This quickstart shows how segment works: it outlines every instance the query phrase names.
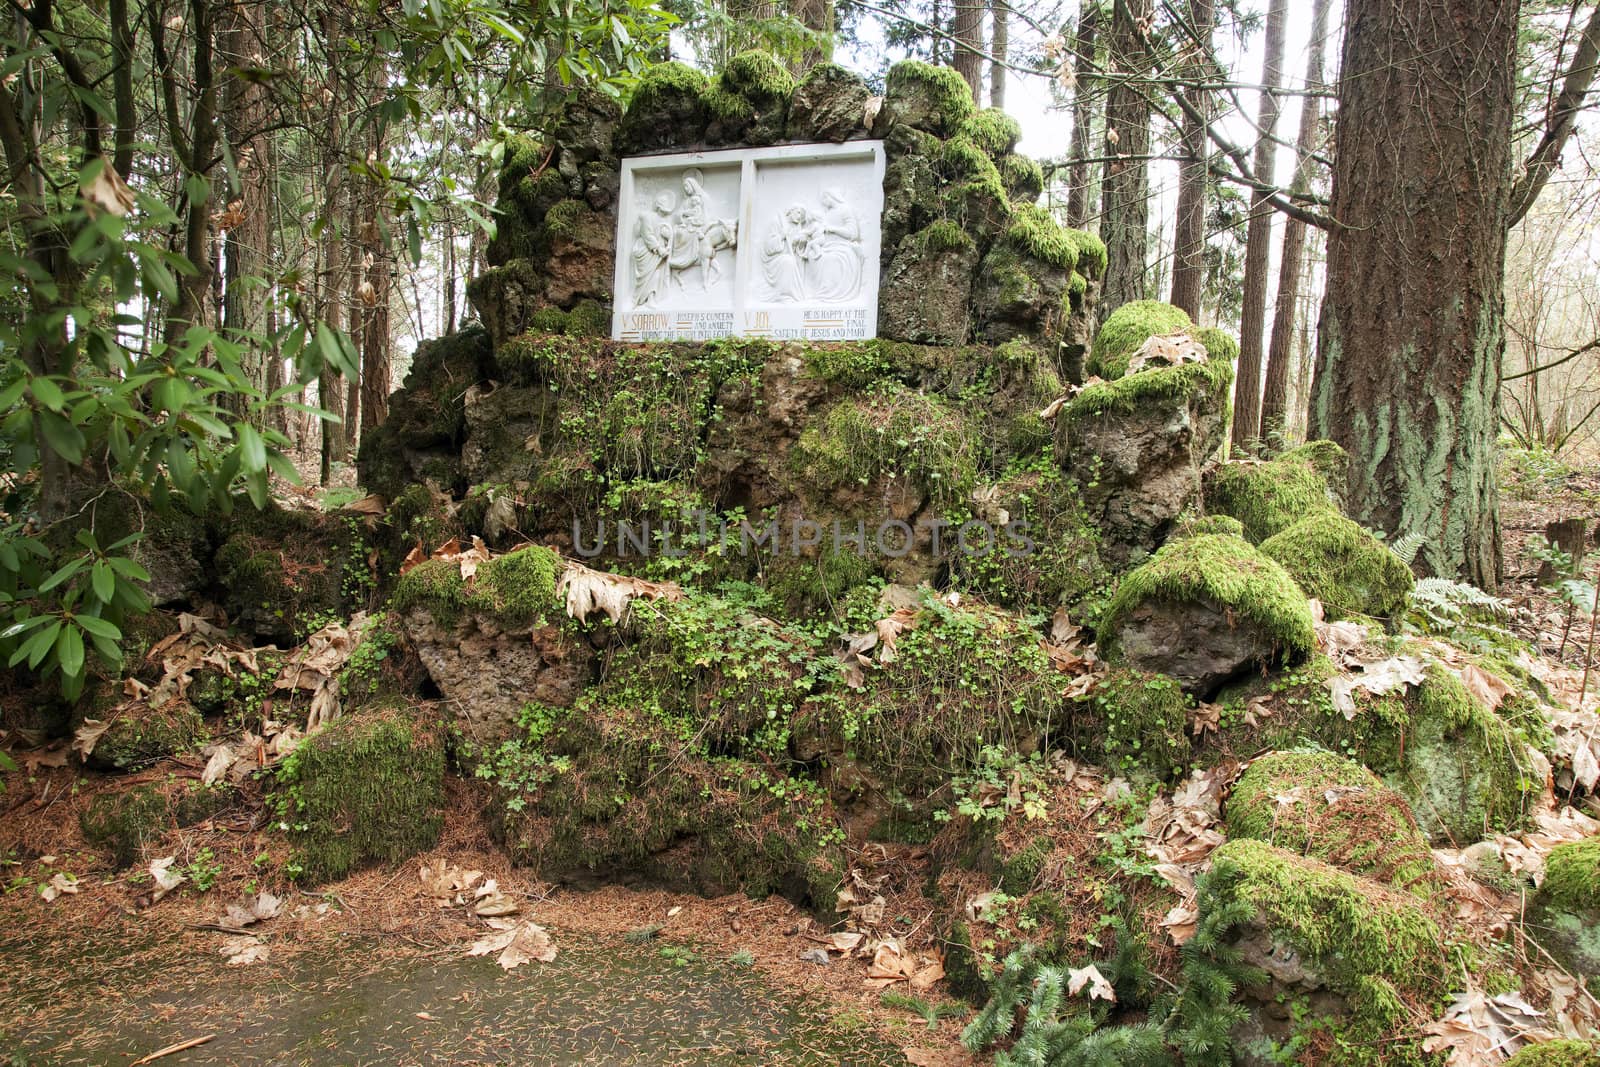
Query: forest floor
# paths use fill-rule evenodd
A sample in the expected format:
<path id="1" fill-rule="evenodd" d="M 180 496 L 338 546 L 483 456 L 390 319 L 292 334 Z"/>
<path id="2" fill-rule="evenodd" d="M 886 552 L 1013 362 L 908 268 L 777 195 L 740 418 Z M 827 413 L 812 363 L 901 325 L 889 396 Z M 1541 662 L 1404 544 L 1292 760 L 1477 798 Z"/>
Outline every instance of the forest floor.
<path id="1" fill-rule="evenodd" d="M 158 899 L 147 863 L 120 870 L 83 838 L 78 816 L 98 794 L 149 784 L 174 789 L 202 775 L 201 757 L 179 758 L 135 775 L 104 775 L 60 760 L 17 754 L 24 767 L 5 776 L 0 807 L 0 1064 L 485 1064 L 506 1062 L 640 1064 L 972 1064 L 958 1037 L 970 1012 L 936 987 L 917 995 L 926 1014 L 885 1003 L 867 958 L 826 950 L 832 932 L 783 899 L 703 898 L 638 888 L 555 889 L 512 867 L 484 833 L 479 783 L 452 778 L 444 835 L 432 852 L 313 890 L 293 889 L 280 875 L 288 848 L 266 822 L 257 794 L 167 838 L 159 849 L 191 874 L 189 883 Z M 1551 520 L 1600 515 L 1600 472 L 1519 467 L 1507 469 L 1502 511 L 1509 626 L 1548 657 L 1581 669 L 1592 636 L 1589 618 L 1568 622 L 1565 606 L 1537 581 L 1538 564 L 1527 545 Z M 468 953 L 490 931 L 464 900 L 440 899 L 423 869 L 479 872 L 516 904 L 515 920 L 537 922 L 553 943 L 555 958 L 503 969 L 494 956 Z M 874 876 L 909 951 L 935 953 L 924 853 L 908 846 L 873 846 L 851 857 L 851 867 Z M 264 888 L 278 897 L 275 915 L 231 930 L 228 908 L 256 904 Z"/>

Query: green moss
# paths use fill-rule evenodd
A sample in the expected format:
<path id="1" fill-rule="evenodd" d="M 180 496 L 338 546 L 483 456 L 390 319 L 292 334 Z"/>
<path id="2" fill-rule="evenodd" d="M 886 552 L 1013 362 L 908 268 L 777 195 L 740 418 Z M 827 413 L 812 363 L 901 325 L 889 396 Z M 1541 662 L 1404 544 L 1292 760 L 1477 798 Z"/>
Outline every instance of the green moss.
<path id="1" fill-rule="evenodd" d="M 1080 272 L 1089 277 L 1098 278 L 1103 276 L 1108 265 L 1108 251 L 1103 241 L 1097 236 L 1084 230 L 1068 229 L 1068 233 L 1077 246 L 1077 265 Z"/>
<path id="2" fill-rule="evenodd" d="M 997 160 L 1011 152 L 1023 134 L 1020 125 L 1016 120 L 999 109 L 989 108 L 977 112 L 961 122 L 956 135 L 969 139 L 992 158 Z"/>
<path id="3" fill-rule="evenodd" d="M 1600 908 L 1600 835 L 1580 841 L 1559 845 L 1547 856 L 1545 879 L 1540 888 L 1539 902 L 1563 911 L 1578 912 Z"/>
<path id="4" fill-rule="evenodd" d="M 1175 538 L 1211 534 L 1220 534 L 1242 539 L 1244 535 L 1243 525 L 1237 520 L 1226 515 L 1206 515 L 1192 518 L 1180 523 L 1171 536 Z"/>
<path id="5" fill-rule="evenodd" d="M 1119 669 L 1110 671 L 1082 702 L 1087 713 L 1075 713 L 1071 724 L 1077 747 L 1121 774 L 1140 771 L 1163 780 L 1186 768 L 1191 754 L 1187 726 L 1195 702 L 1174 678 L 1145 672 Z"/>
<path id="6" fill-rule="evenodd" d="M 629 106 L 630 111 L 637 109 L 649 111 L 661 106 L 661 97 L 675 96 L 704 98 L 709 88 L 709 81 L 705 74 L 683 63 L 671 61 L 651 65 L 645 69 L 638 82 Z"/>
<path id="7" fill-rule="evenodd" d="M 538 624 L 559 611 L 554 588 L 563 566 L 559 555 L 541 546 L 528 546 L 479 565 L 471 583 L 462 580 L 458 564 L 441 560 L 427 560 L 413 567 L 398 583 L 389 606 L 398 613 L 417 608 L 428 610 L 441 626 L 452 626 L 463 612 L 481 613 L 512 629 Z"/>
<path id="8" fill-rule="evenodd" d="M 1359 764 L 1324 750 L 1303 749 L 1275 752 L 1254 761 L 1230 791 L 1225 812 L 1228 837 L 1260 840 L 1433 900 L 1443 890 L 1428 844 L 1418 829 L 1403 798 Z"/>
<path id="9" fill-rule="evenodd" d="M 1339 445 L 1331 441 L 1321 440 L 1307 442 L 1284 453 L 1280 458 L 1308 463 L 1323 476 L 1332 492 L 1338 497 L 1343 498 L 1348 478 L 1348 456 Z"/>
<path id="10" fill-rule="evenodd" d="M 1221 466 L 1206 484 L 1205 500 L 1208 511 L 1233 516 L 1243 524 L 1248 539 L 1258 544 L 1312 515 L 1335 511 L 1326 479 L 1308 462 L 1300 458 L 1284 456 L 1267 462 L 1251 461 L 1231 462 Z"/>
<path id="11" fill-rule="evenodd" d="M 967 184 L 978 188 L 1002 206 L 1002 212 L 1009 212 L 1010 205 L 1000 173 L 994 162 L 977 143 L 964 136 L 958 136 L 944 143 L 942 154 L 942 165 L 948 180 L 958 185 Z"/>
<path id="12" fill-rule="evenodd" d="M 1276 942 L 1291 947 L 1332 991 L 1344 997 L 1352 1013 L 1338 1055 L 1327 1063 L 1389 1063 L 1404 1050 L 1387 1041 L 1408 1024 L 1412 1009 L 1426 1014 L 1447 990 L 1458 967 L 1438 925 L 1413 897 L 1386 891 L 1379 885 L 1256 840 L 1238 839 L 1226 842 L 1212 854 L 1212 871 L 1199 881 L 1200 926 L 1205 927 L 1212 915 L 1254 916 Z"/>
<path id="13" fill-rule="evenodd" d="M 118 868 L 127 868 L 138 861 L 144 844 L 162 837 L 169 827 L 169 810 L 167 800 L 152 786 L 143 786 L 128 792 L 107 792 L 97 795 L 79 815 L 79 825 L 85 839 L 93 846 L 110 848 L 113 861 Z"/>
<path id="14" fill-rule="evenodd" d="M 556 202 L 546 212 L 544 221 L 549 233 L 555 236 L 571 236 L 581 218 L 592 213 L 591 207 L 584 201 L 568 198 Z"/>
<path id="15" fill-rule="evenodd" d="M 1087 294 L 1088 280 L 1083 274 L 1075 270 L 1070 276 L 1067 291 L 1069 302 L 1079 301 Z"/>
<path id="16" fill-rule="evenodd" d="M 114 714 L 109 726 L 96 742 L 92 758 L 96 764 L 122 770 L 137 769 L 166 758 L 196 750 L 207 736 L 204 720 L 199 711 L 186 701 L 174 701 L 161 708 L 134 706 Z"/>
<path id="17" fill-rule="evenodd" d="M 587 299 L 580 301 L 570 312 L 563 330 L 568 336 L 590 338 L 603 338 L 609 335 L 611 327 L 611 312 L 597 301 Z"/>
<path id="18" fill-rule="evenodd" d="M 719 74 L 718 81 L 725 90 L 738 93 L 753 100 L 772 100 L 786 98 L 794 93 L 796 82 L 789 70 L 768 51 L 748 50 L 733 57 Z"/>
<path id="19" fill-rule="evenodd" d="M 1557 1040 L 1526 1046 L 1505 1062 L 1504 1067 L 1600 1067 L 1600 1045 L 1578 1040 Z"/>
<path id="20" fill-rule="evenodd" d="M 974 436 L 965 419 L 941 399 L 888 383 L 863 396 L 841 399 L 803 431 L 793 454 L 803 476 L 824 490 L 865 487 L 880 478 L 905 478 L 937 501 L 948 504 L 964 501 L 976 478 L 976 450 Z"/>
<path id="21" fill-rule="evenodd" d="M 941 219 L 934 222 L 913 236 L 912 240 L 921 244 L 923 248 L 930 252 L 960 252 L 972 249 L 975 241 L 960 226 L 953 222 Z"/>
<path id="22" fill-rule="evenodd" d="M 1035 205 L 1023 204 L 1015 207 L 1006 231 L 1006 238 L 1013 247 L 1038 259 L 1070 272 L 1075 270 L 1079 245 L 1070 235 L 1070 231 L 1060 225 L 1050 212 Z"/>
<path id="23" fill-rule="evenodd" d="M 921 611 L 915 628 L 899 634 L 894 661 L 865 669 L 862 688 L 826 690 L 810 703 L 806 715 L 821 731 L 844 745 L 845 751 L 909 804 L 925 805 L 947 791 L 951 774 L 979 765 L 986 748 L 1030 752 L 1061 718 L 1062 706 L 1054 671 L 1034 631 L 1012 614 L 981 606 L 952 608 L 937 599 L 929 599 Z"/>
<path id="24" fill-rule="evenodd" d="M 1174 305 L 1152 300 L 1140 300 L 1125 304 L 1113 311 L 1101 326 L 1094 340 L 1088 363 L 1088 371 L 1108 380 L 1118 379 L 1126 374 L 1131 358 L 1148 338 L 1184 331 L 1192 325 L 1188 314 Z"/>
<path id="25" fill-rule="evenodd" d="M 554 334 L 564 332 L 568 317 L 567 312 L 555 306 L 544 306 L 535 311 L 527 318 L 527 325 L 531 331 Z"/>
<path id="26" fill-rule="evenodd" d="M 1235 338 L 1216 327 L 1195 327 L 1190 331 L 1192 336 L 1202 344 L 1206 350 L 1208 358 L 1214 361 L 1233 363 L 1239 357 L 1239 344 Z"/>
<path id="27" fill-rule="evenodd" d="M 1320 509 L 1260 543 L 1261 553 L 1281 563 L 1307 595 L 1321 601 L 1329 618 L 1337 619 L 1354 613 L 1379 618 L 1396 618 L 1405 612 L 1414 583 L 1410 569 L 1383 543 L 1356 523 L 1331 509 Z"/>
<path id="28" fill-rule="evenodd" d="M 285 760 L 278 773 L 278 785 L 296 848 L 296 860 L 309 882 L 340 879 L 364 864 L 396 862 L 436 844 L 442 825 L 445 756 L 442 731 L 422 722 L 401 706 L 390 705 L 347 716 L 312 734 Z"/>
<path id="29" fill-rule="evenodd" d="M 1042 168 L 1036 160 L 1026 156 L 1015 154 L 1006 154 L 997 159 L 997 166 L 1006 189 L 1013 200 L 1032 204 L 1043 192 L 1045 181 Z"/>
<path id="30" fill-rule="evenodd" d="M 1449 840 L 1462 847 L 1491 833 L 1516 830 L 1540 789 L 1523 742 L 1509 726 L 1480 703 L 1453 672 L 1438 663 L 1428 665 L 1426 679 L 1407 700 L 1412 726 L 1404 742 L 1405 767 L 1393 784 L 1410 800 L 1419 822 L 1431 838 Z"/>
<path id="31" fill-rule="evenodd" d="M 1061 415 L 1068 419 L 1093 418 L 1109 413 L 1132 413 L 1151 401 L 1187 398 L 1201 392 L 1224 397 L 1233 380 L 1232 365 L 1207 361 L 1146 370 L 1112 381 L 1096 383 L 1085 388 L 1063 408 Z"/>
<path id="32" fill-rule="evenodd" d="M 1314 648 L 1313 625 L 1306 598 L 1283 568 L 1241 539 L 1225 535 L 1208 534 L 1171 541 L 1146 562 L 1124 577 L 1099 626 L 1099 645 L 1109 652 L 1115 650 L 1117 630 L 1125 616 L 1140 604 L 1150 600 L 1207 602 L 1259 627 L 1289 659 L 1305 658 Z"/>
<path id="33" fill-rule="evenodd" d="M 871 341 L 806 346 L 803 354 L 809 375 L 851 390 L 862 389 L 892 374 L 893 369 L 881 345 Z"/>
<path id="34" fill-rule="evenodd" d="M 904 60 L 891 67 L 886 78 L 886 99 L 915 94 L 927 97 L 938 118 L 939 132 L 947 133 L 956 129 L 977 110 L 972 93 L 962 76 L 951 67 L 934 65 L 915 60 Z"/>

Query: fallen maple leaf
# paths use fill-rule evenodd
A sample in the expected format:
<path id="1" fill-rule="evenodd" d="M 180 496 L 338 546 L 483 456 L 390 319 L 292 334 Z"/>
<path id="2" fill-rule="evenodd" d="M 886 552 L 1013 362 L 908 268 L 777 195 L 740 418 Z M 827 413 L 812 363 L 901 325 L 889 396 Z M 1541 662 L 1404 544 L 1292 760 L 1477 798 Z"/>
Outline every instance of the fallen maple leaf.
<path id="1" fill-rule="evenodd" d="M 1094 963 L 1081 968 L 1068 970 L 1068 993 L 1075 996 L 1087 987 L 1088 997 L 1091 1001 L 1098 999 L 1113 1003 L 1117 1002 L 1115 993 L 1111 985 L 1098 970 Z"/>
<path id="2" fill-rule="evenodd" d="M 552 962 L 557 956 L 557 949 L 546 930 L 531 921 L 517 921 L 492 917 L 487 923 L 494 932 L 474 942 L 468 951 L 468 956 L 481 956 L 499 952 L 498 962 L 503 969 L 511 970 L 529 961 Z"/>

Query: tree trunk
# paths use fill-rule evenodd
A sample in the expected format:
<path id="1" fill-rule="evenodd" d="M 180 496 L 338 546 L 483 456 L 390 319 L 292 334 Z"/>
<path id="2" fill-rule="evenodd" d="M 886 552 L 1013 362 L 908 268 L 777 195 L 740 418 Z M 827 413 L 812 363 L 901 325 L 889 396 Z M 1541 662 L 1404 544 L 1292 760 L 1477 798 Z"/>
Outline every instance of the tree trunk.
<path id="1" fill-rule="evenodd" d="M 1121 0 L 1115 5 L 1108 45 L 1108 67 L 1113 82 L 1106 103 L 1106 137 L 1108 153 L 1102 180 L 1101 236 L 1107 247 L 1108 264 L 1098 308 L 1101 322 L 1120 305 L 1146 297 L 1146 263 L 1148 247 L 1148 156 L 1150 139 L 1150 105 L 1145 93 L 1151 59 L 1146 33 L 1152 16 L 1153 0 Z"/>
<path id="2" fill-rule="evenodd" d="M 1496 461 L 1501 357 L 1505 343 L 1502 287 L 1510 197 L 1518 0 L 1349 0 L 1342 57 L 1332 192 L 1332 212 L 1340 225 L 1330 234 L 1310 432 L 1341 444 L 1350 455 L 1349 501 L 1354 519 L 1398 538 L 1415 532 L 1426 539 L 1419 561 L 1434 575 L 1464 577 L 1490 591 L 1498 585 L 1499 567 Z"/>
<path id="3" fill-rule="evenodd" d="M 991 108 L 1004 109 L 1005 105 L 1008 52 L 1009 48 L 1009 0 L 991 0 L 992 38 L 989 81 L 990 85 L 989 103 Z"/>
<path id="4" fill-rule="evenodd" d="M 796 74 L 802 74 L 820 63 L 830 62 L 832 58 L 832 35 L 834 28 L 834 5 L 832 0 L 790 0 L 790 12 L 796 21 L 819 36 L 819 44 L 813 46 L 809 44 L 801 55 Z"/>
<path id="5" fill-rule="evenodd" d="M 262 6 L 251 3 L 234 3 L 223 13 L 219 49 L 227 76 L 223 91 L 223 122 L 235 160 L 238 188 L 231 190 L 228 201 L 222 317 L 224 329 L 236 335 L 245 335 L 241 366 L 255 388 L 269 388 L 271 354 L 264 349 L 269 301 L 265 278 L 268 273 L 274 197 L 271 136 L 259 133 L 268 123 L 268 98 L 261 82 L 241 75 L 241 71 L 260 67 L 265 35 Z"/>
<path id="6" fill-rule="evenodd" d="M 1292 352 L 1302 275 L 1307 226 L 1303 221 L 1291 217 L 1286 220 L 1261 412 L 1261 435 L 1269 441 L 1285 437 L 1287 424 L 1286 412 L 1289 368 L 1295 357 Z M 1303 195 L 1310 192 L 1315 165 L 1313 157 L 1321 114 L 1320 98 L 1308 95 L 1302 97 L 1297 143 L 1297 162 L 1291 187 L 1292 195 Z M 1324 76 L 1324 52 L 1327 21 L 1331 0 L 1314 0 L 1306 73 L 1306 90 L 1313 91 L 1321 88 Z"/>
<path id="7" fill-rule="evenodd" d="M 1209 152 L 1204 120 L 1210 113 L 1210 93 L 1200 87 L 1183 90 L 1195 113 L 1185 113 L 1181 134 L 1183 162 L 1180 166 L 1174 245 L 1174 261 L 1170 301 L 1198 321 L 1205 274 L 1205 213 L 1210 183 L 1207 163 Z M 1213 0 L 1190 0 L 1189 15 L 1196 39 L 1188 43 L 1201 57 L 1187 69 L 1190 77 L 1201 79 L 1210 71 L 1206 58 L 1210 52 L 1215 16 Z"/>
<path id="8" fill-rule="evenodd" d="M 1273 210 L 1260 191 L 1253 193 L 1247 231 L 1238 364 L 1235 389 L 1232 439 L 1234 446 L 1253 450 L 1260 436 L 1261 380 Z M 1272 185 L 1276 152 L 1275 135 L 1281 105 L 1275 90 L 1282 82 L 1287 0 L 1270 0 L 1265 27 L 1263 86 L 1260 96 L 1257 138 L 1253 172 L 1259 181 Z"/>
<path id="9" fill-rule="evenodd" d="M 370 432 L 385 422 L 391 382 L 390 343 L 391 281 L 393 271 L 393 253 L 384 238 L 386 207 L 382 188 L 374 178 L 364 184 L 365 200 L 360 233 L 363 252 L 362 269 L 365 284 L 360 288 L 361 328 L 360 342 L 361 358 L 360 422 L 362 432 Z M 374 127 L 372 142 L 374 157 L 381 159 L 384 153 L 382 128 Z"/>
<path id="10" fill-rule="evenodd" d="M 1072 110 L 1073 120 L 1069 158 L 1066 210 L 1068 225 L 1083 229 L 1089 222 L 1089 207 L 1092 178 L 1090 166 L 1086 161 L 1090 158 L 1094 113 L 1093 92 L 1097 30 L 1100 18 L 1098 5 L 1091 0 L 1085 0 L 1073 38 L 1072 48 L 1075 82 Z"/>
<path id="11" fill-rule="evenodd" d="M 984 0 L 955 0 L 951 34 L 954 39 L 953 46 L 952 66 L 966 81 L 975 101 L 981 103 L 984 53 L 983 17 L 986 5 Z"/>

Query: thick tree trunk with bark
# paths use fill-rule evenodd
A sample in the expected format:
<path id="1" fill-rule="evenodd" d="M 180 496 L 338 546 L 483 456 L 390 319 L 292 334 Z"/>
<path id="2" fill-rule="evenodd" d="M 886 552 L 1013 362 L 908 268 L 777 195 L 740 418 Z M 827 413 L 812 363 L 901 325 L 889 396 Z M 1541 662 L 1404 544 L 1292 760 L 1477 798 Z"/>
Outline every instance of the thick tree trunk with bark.
<path id="1" fill-rule="evenodd" d="M 1247 228 L 1239 354 L 1235 390 L 1232 440 L 1235 446 L 1253 448 L 1260 436 L 1261 380 L 1273 210 L 1264 194 L 1258 191 L 1252 195 L 1251 212 Z M 1282 85 L 1285 25 L 1287 17 L 1287 0 L 1271 0 L 1267 15 L 1264 45 L 1265 54 L 1253 173 L 1259 181 L 1272 185 L 1276 150 L 1275 137 L 1281 102 L 1273 90 Z"/>
<path id="2" fill-rule="evenodd" d="M 394 256 L 383 237 L 386 226 L 386 205 L 382 187 L 373 179 L 364 183 L 360 234 L 362 251 L 361 274 L 363 280 L 358 289 L 361 327 L 359 341 L 361 356 L 360 425 L 363 433 L 370 432 L 385 422 L 391 382 L 390 332 L 391 290 Z M 382 128 L 373 130 L 372 155 L 380 160 L 384 153 Z"/>
<path id="3" fill-rule="evenodd" d="M 1510 201 L 1517 0 L 1349 0 L 1342 58 L 1331 209 L 1339 224 L 1329 237 L 1327 289 L 1321 315 L 1310 433 L 1339 442 L 1350 455 L 1349 502 L 1355 519 L 1397 537 L 1417 532 L 1426 540 L 1418 560 L 1433 574 L 1462 577 L 1491 590 L 1500 576 L 1496 452 L 1501 358 L 1504 346 L 1503 272 Z"/>
<path id="4" fill-rule="evenodd" d="M 1278 284 L 1262 400 L 1261 427 L 1263 439 L 1283 438 L 1286 434 L 1288 381 L 1302 277 L 1307 225 L 1301 219 L 1287 218 L 1285 224 Z M 1320 97 L 1303 95 L 1297 140 L 1297 162 L 1290 193 L 1302 196 L 1310 191 L 1315 165 L 1313 158 L 1321 115 Z M 1331 0 L 1314 0 L 1306 72 L 1306 90 L 1320 90 L 1323 81 L 1326 28 Z"/>
<path id="5" fill-rule="evenodd" d="M 1199 88 L 1184 89 L 1185 96 L 1193 108 L 1193 113 L 1185 113 L 1181 135 L 1183 161 L 1180 167 L 1174 243 L 1174 260 L 1170 301 L 1198 321 L 1204 281 L 1205 213 L 1210 183 L 1207 162 L 1209 145 L 1204 120 L 1210 113 L 1210 92 Z M 1200 56 L 1187 70 L 1191 77 L 1203 78 L 1209 67 L 1206 58 L 1210 51 L 1215 16 L 1213 0 L 1190 0 L 1189 19 L 1195 38 L 1186 44 Z"/>
<path id="6" fill-rule="evenodd" d="M 1109 157 L 1102 178 L 1101 236 L 1107 247 L 1108 264 L 1098 308 L 1101 322 L 1121 304 L 1145 298 L 1149 203 L 1148 156 L 1150 140 L 1150 107 L 1143 79 L 1148 75 L 1151 59 L 1146 33 L 1152 14 L 1154 0 L 1124 0 L 1115 5 L 1108 45 L 1111 86 L 1106 105 L 1106 138 Z"/>
<path id="7" fill-rule="evenodd" d="M 986 6 L 985 0 L 955 0 L 951 32 L 954 49 L 951 66 L 966 80 L 975 101 L 981 103 L 983 98 L 982 89 L 984 50 L 983 18 Z"/>
<path id="8" fill-rule="evenodd" d="M 1067 200 L 1065 209 L 1069 226 L 1083 228 L 1089 223 L 1089 203 L 1092 178 L 1089 164 L 1094 114 L 1094 79 L 1096 40 L 1100 17 L 1098 6 L 1090 0 L 1085 1 L 1073 38 L 1072 49 L 1075 85 L 1072 109 L 1073 120 L 1069 155 Z"/>

